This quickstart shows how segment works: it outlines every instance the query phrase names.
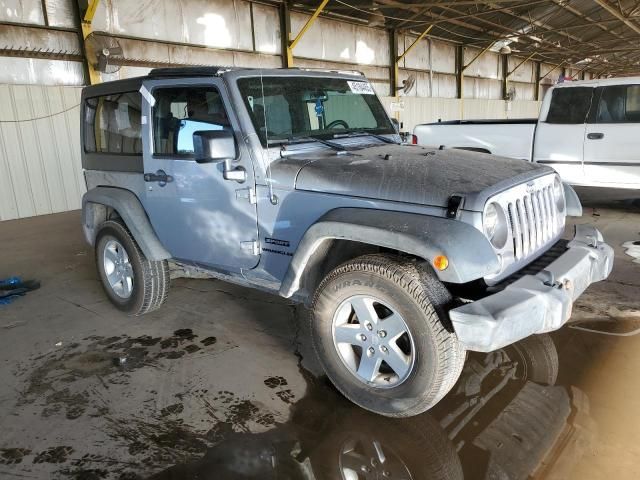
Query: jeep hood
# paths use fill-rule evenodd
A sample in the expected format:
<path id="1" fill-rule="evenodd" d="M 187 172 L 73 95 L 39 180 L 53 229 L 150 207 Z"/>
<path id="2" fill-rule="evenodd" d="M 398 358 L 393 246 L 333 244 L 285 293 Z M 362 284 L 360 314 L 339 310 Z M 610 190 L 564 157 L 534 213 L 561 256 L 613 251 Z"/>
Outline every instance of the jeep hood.
<path id="1" fill-rule="evenodd" d="M 465 199 L 465 209 L 481 211 L 488 197 L 513 186 L 553 172 L 550 167 L 487 154 L 458 150 L 441 150 L 425 147 L 401 145 L 382 145 L 357 150 L 342 154 L 324 150 L 289 156 L 273 163 L 271 168 L 274 182 L 278 187 L 315 192 L 426 205 L 446 207 L 450 195 L 463 195 Z"/>

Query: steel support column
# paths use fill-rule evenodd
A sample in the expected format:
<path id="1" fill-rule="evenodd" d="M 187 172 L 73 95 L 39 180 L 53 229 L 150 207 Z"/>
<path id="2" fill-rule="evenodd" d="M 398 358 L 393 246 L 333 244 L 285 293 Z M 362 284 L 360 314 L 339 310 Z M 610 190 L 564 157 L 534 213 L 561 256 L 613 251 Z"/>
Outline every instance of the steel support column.
<path id="1" fill-rule="evenodd" d="M 540 85 L 541 77 L 540 79 L 541 69 L 541 62 L 536 60 L 535 65 L 535 74 L 534 72 L 535 78 L 535 82 L 534 99 L 535 101 L 539 101 L 539 95 Z"/>
<path id="2" fill-rule="evenodd" d="M 508 80 L 510 73 L 508 70 L 508 54 L 500 54 L 500 61 L 502 65 L 501 91 L 501 96 L 503 100 L 507 100 L 508 88 Z"/>
<path id="3" fill-rule="evenodd" d="M 84 15 L 81 19 L 81 26 L 85 56 L 88 54 L 86 53 L 92 54 L 95 52 L 87 52 L 87 43 L 86 41 L 88 37 L 92 32 L 92 23 L 98 4 L 100 0 L 89 0 Z M 90 58 L 87 57 L 87 68 L 89 75 L 89 84 L 101 83 L 101 78 Z"/>
<path id="4" fill-rule="evenodd" d="M 395 96 L 398 89 L 398 63 L 396 59 L 398 50 L 398 35 L 397 30 L 393 29 L 388 31 L 390 51 L 390 69 L 389 73 L 390 81 L 390 89 L 389 96 Z"/>
<path id="5" fill-rule="evenodd" d="M 307 31 L 315 22 L 317 18 L 322 12 L 329 1 L 330 0 L 323 0 L 308 20 L 298 33 L 294 39 L 288 43 L 286 51 L 286 66 L 289 67 L 293 66 L 293 51 L 298 42 L 299 42 Z M 290 37 L 286 36 L 287 40 L 288 41 Z"/>
<path id="6" fill-rule="evenodd" d="M 395 41 L 396 49 L 391 51 L 391 56 L 394 60 L 393 71 L 393 82 L 392 82 L 395 86 L 395 90 L 390 93 L 397 97 L 397 93 L 399 84 L 398 75 L 399 77 L 399 64 L 410 51 L 426 36 L 433 27 L 433 25 L 429 25 L 420 35 L 409 47 L 407 47 L 401 55 L 397 56 L 397 37 Z"/>
<path id="7" fill-rule="evenodd" d="M 282 66 L 287 69 L 293 65 L 289 65 L 289 58 L 288 53 L 291 30 L 290 13 L 288 1 L 285 1 L 280 4 L 280 18 L 281 44 Z"/>
<path id="8" fill-rule="evenodd" d="M 455 52 L 455 61 L 456 65 L 455 69 L 456 77 L 456 96 L 459 100 L 463 98 L 463 83 L 464 61 L 464 46 L 457 46 Z"/>

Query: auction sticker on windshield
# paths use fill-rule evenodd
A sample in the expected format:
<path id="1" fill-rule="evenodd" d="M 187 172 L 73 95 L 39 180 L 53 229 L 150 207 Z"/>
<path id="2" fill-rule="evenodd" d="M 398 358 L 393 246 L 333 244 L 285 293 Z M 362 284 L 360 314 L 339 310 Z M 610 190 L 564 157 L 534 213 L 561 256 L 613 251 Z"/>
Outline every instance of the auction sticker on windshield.
<path id="1" fill-rule="evenodd" d="M 352 92 L 358 94 L 366 94 L 371 95 L 375 94 L 375 93 L 372 87 L 369 82 L 353 81 L 347 81 L 348 84 Z"/>

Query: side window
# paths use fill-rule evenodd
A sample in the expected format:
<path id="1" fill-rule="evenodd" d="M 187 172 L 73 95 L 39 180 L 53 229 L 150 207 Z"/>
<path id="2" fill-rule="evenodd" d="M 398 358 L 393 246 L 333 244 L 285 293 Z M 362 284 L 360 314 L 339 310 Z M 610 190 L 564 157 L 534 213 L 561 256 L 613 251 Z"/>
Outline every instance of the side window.
<path id="1" fill-rule="evenodd" d="M 141 94 L 137 92 L 126 92 L 112 95 L 91 98 L 86 100 L 84 124 L 85 138 L 85 151 L 93 153 L 101 153 L 138 155 L 142 153 L 141 127 Z"/>
<path id="2" fill-rule="evenodd" d="M 155 104 L 152 115 L 153 119 L 154 155 L 171 155 L 182 156 L 194 154 L 193 137 L 194 132 L 227 129 L 231 128 L 220 92 L 214 87 L 175 87 L 154 89 Z"/>
<path id="3" fill-rule="evenodd" d="M 569 87 L 565 88 L 557 88 L 553 90 L 550 106 L 546 121 L 547 123 L 558 124 L 584 124 L 590 108 L 592 96 L 594 89 L 586 87 Z"/>
<path id="4" fill-rule="evenodd" d="M 640 123 L 640 85 L 618 85 L 616 86 L 603 87 L 598 107 L 596 119 L 596 123 Z"/>

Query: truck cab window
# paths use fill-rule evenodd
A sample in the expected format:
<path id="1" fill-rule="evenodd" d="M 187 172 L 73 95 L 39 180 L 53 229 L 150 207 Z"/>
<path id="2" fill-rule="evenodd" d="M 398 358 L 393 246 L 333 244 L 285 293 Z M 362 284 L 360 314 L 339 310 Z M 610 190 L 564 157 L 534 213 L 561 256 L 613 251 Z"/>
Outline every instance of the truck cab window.
<path id="1" fill-rule="evenodd" d="M 596 123 L 640 123 L 640 85 L 619 85 L 615 86 L 603 87 L 598 106 Z"/>
<path id="2" fill-rule="evenodd" d="M 153 90 L 156 101 L 153 112 L 154 155 L 193 155 L 193 134 L 198 131 L 220 130 L 230 128 L 230 123 L 219 91 L 212 87 L 182 87 L 178 88 L 165 88 Z"/>
<path id="3" fill-rule="evenodd" d="M 549 110 L 546 121 L 547 123 L 558 124 L 584 124 L 591 105 L 592 97 L 594 89 L 589 87 L 572 87 L 568 88 L 557 88 L 553 91 Z"/>

